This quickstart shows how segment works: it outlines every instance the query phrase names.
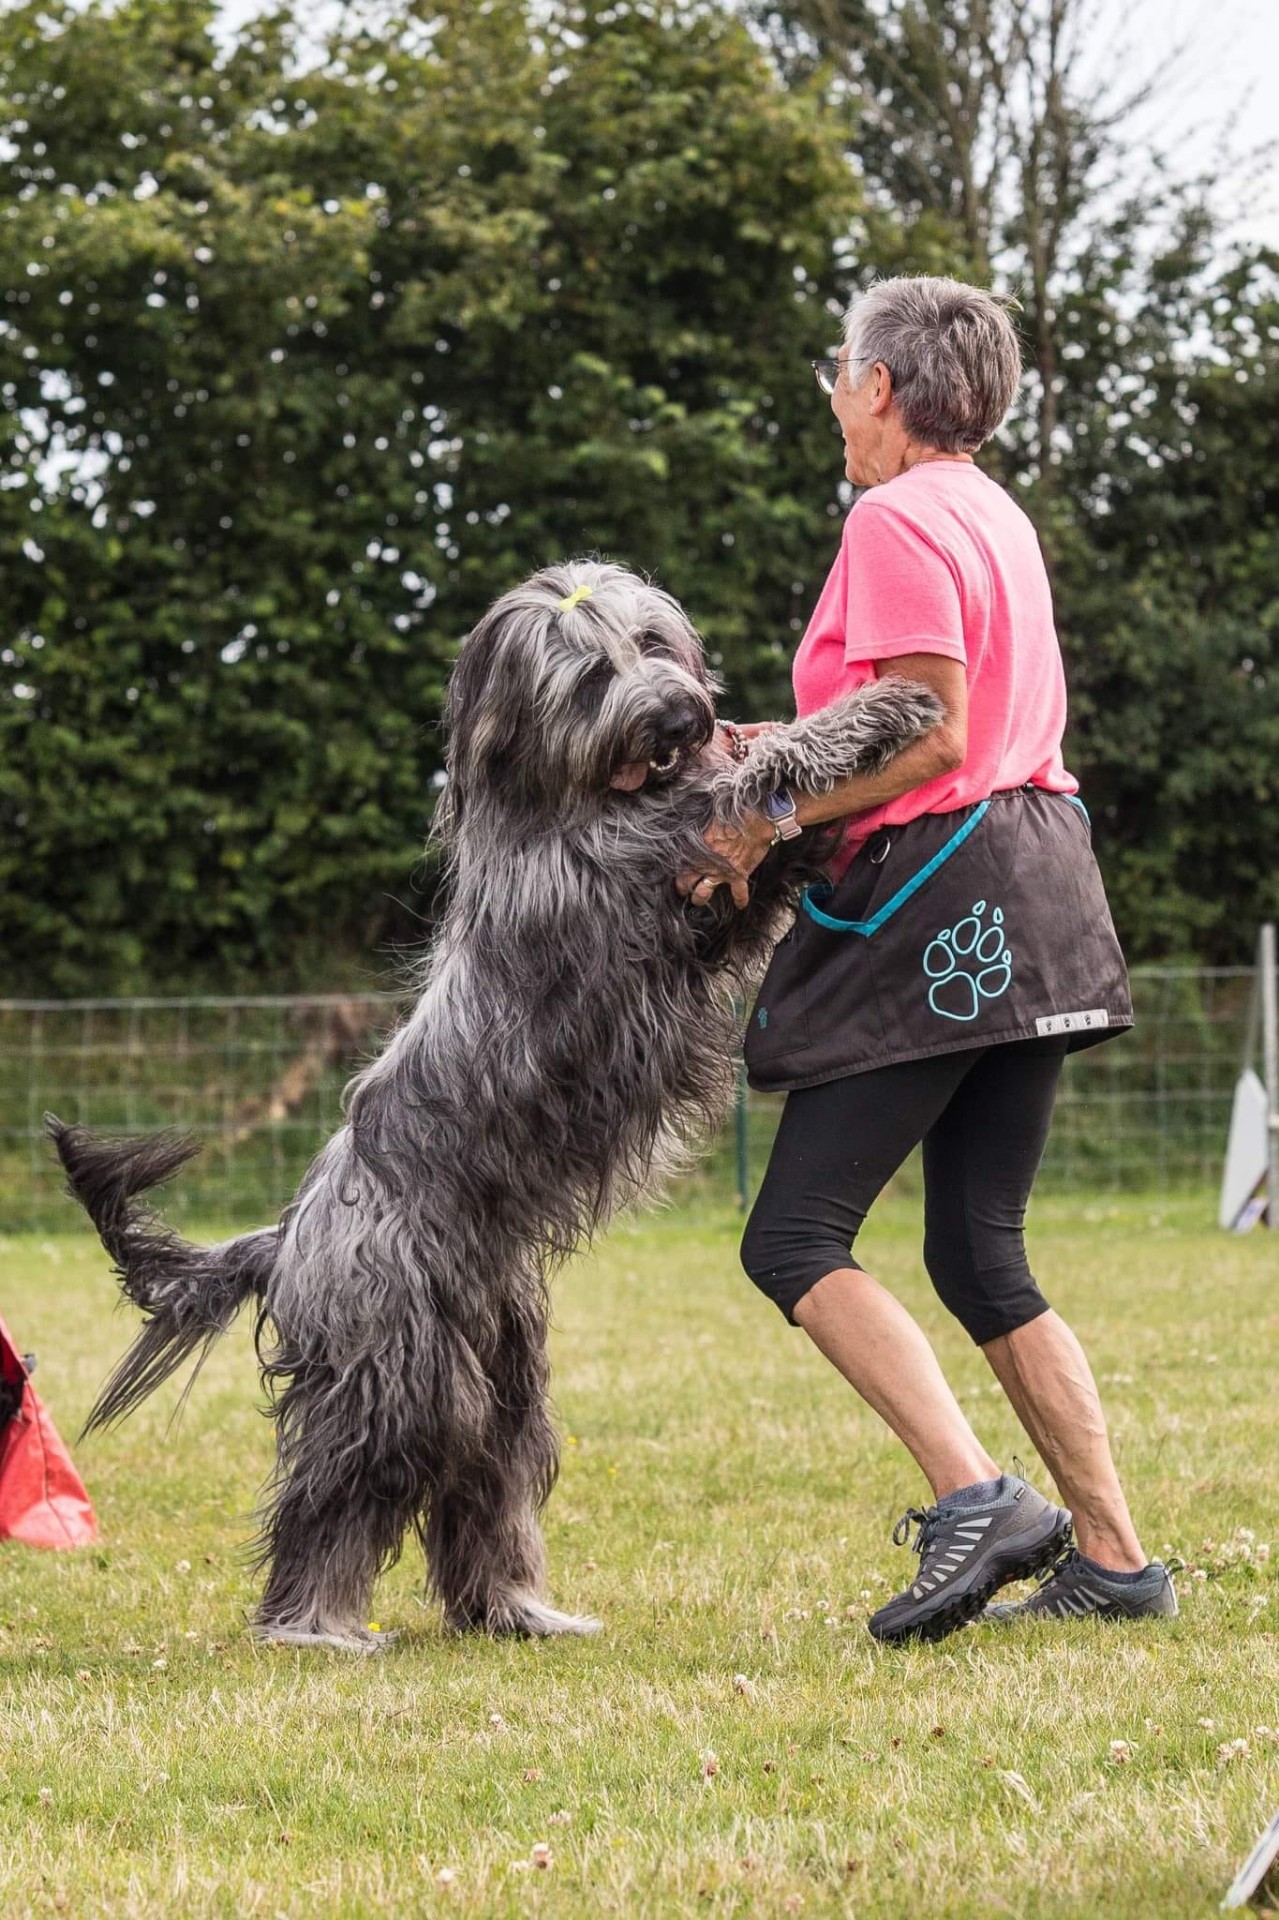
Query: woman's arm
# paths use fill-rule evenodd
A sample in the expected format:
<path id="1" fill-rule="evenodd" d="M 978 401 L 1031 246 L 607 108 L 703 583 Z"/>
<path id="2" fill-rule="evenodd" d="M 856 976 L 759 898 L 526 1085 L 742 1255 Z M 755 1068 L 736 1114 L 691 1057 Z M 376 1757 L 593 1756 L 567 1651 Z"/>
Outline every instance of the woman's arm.
<path id="1" fill-rule="evenodd" d="M 854 776 L 821 796 L 795 794 L 798 818 L 805 825 L 839 819 L 877 807 L 963 764 L 967 751 L 967 679 L 963 664 L 941 654 L 920 653 L 876 663 L 877 678 L 888 674 L 927 686 L 943 704 L 944 718 L 934 730 L 901 752 L 879 774 Z"/>
<path id="2" fill-rule="evenodd" d="M 896 756 L 879 774 L 855 776 L 822 795 L 794 794 L 798 819 L 804 826 L 839 819 L 877 807 L 963 764 L 967 749 L 967 683 L 964 665 L 945 655 L 921 652 L 876 663 L 877 678 L 889 673 L 928 686 L 944 705 L 944 719 L 934 730 Z M 749 897 L 747 878 L 773 845 L 774 824 L 761 815 L 739 830 L 713 827 L 707 835 L 707 845 L 733 868 L 737 877 L 730 883 L 735 905 L 746 907 Z M 678 882 L 681 892 L 691 893 L 699 887 L 701 876 L 689 874 Z"/>

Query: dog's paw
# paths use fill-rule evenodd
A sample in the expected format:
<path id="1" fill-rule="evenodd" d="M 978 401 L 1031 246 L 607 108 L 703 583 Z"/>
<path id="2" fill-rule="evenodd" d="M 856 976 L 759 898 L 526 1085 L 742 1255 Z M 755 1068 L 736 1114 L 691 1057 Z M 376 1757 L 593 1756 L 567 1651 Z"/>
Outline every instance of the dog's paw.
<path id="1" fill-rule="evenodd" d="M 457 1632 L 480 1631 L 498 1637 L 542 1638 L 562 1635 L 589 1636 L 600 1632 L 603 1624 L 593 1617 L 569 1614 L 555 1609 L 528 1592 L 513 1592 L 493 1601 L 485 1610 L 466 1617 L 450 1616 L 448 1623 Z"/>
<path id="2" fill-rule="evenodd" d="M 373 1627 L 353 1627 L 342 1629 L 301 1628 L 269 1623 L 257 1623 L 253 1629 L 254 1638 L 264 1644 L 305 1648 L 319 1648 L 353 1653 L 365 1656 L 380 1654 L 399 1636 L 394 1632 Z"/>
<path id="3" fill-rule="evenodd" d="M 594 1617 L 568 1614 L 538 1603 L 522 1609 L 521 1623 L 514 1630 L 535 1637 L 547 1637 L 556 1635 L 587 1636 L 598 1634 L 602 1629 L 602 1622 Z"/>

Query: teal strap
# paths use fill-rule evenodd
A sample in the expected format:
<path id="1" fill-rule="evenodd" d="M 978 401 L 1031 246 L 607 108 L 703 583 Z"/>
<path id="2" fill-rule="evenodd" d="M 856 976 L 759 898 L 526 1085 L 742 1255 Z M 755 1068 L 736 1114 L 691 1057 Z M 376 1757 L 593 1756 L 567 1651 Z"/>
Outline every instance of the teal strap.
<path id="1" fill-rule="evenodd" d="M 933 857 L 920 869 L 868 920 L 861 922 L 843 920 L 827 914 L 814 904 L 811 889 L 806 889 L 802 896 L 802 908 L 816 923 L 833 932 L 852 933 L 869 938 L 881 928 L 928 880 L 959 848 L 975 830 L 989 809 L 991 802 L 988 798 L 977 805 L 968 819 L 943 845 Z"/>
<path id="2" fill-rule="evenodd" d="M 1080 811 L 1090 828 L 1091 820 L 1087 807 L 1078 795 L 1063 795 L 1066 799 Z"/>

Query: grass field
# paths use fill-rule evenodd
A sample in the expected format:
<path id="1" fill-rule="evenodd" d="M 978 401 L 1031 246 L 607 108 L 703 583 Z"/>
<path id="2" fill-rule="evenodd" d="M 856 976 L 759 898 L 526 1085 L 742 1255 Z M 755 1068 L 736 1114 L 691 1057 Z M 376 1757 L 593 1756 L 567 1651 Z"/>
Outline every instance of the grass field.
<path id="1" fill-rule="evenodd" d="M 243 1628 L 252 1589 L 241 1555 L 271 1439 L 257 1406 L 247 1326 L 215 1353 L 178 1428 L 165 1427 L 173 1396 L 77 1454 L 102 1521 L 101 1549 L 60 1556 L 0 1547 L 1 1913 L 91 1915 L 729 1915 L 1178 1916 L 1211 1914 L 1256 1830 L 1279 1802 L 1279 1465 L 1279 1246 L 1217 1235 L 1190 1202 L 1049 1200 L 1034 1216 L 1038 1276 L 1090 1346 L 1147 1546 L 1183 1554 L 1182 1618 L 1169 1626 L 972 1628 L 934 1649 L 878 1650 L 863 1622 L 915 1562 L 887 1539 L 893 1519 L 924 1492 L 907 1460 L 797 1332 L 788 1331 L 736 1271 L 734 1216 L 709 1204 L 625 1226 L 557 1287 L 556 1394 L 566 1438 L 563 1473 L 547 1515 L 554 1599 L 605 1618 L 600 1640 L 541 1646 L 446 1638 L 421 1598 L 421 1567 L 411 1553 L 382 1583 L 375 1618 L 403 1638 L 375 1662 L 256 1648 Z M 94 1242 L 73 1237 L 0 1242 L 1 1306 L 19 1342 L 39 1353 L 38 1385 L 68 1437 L 127 1337 Z M 921 1314 L 996 1457 L 1035 1459 L 977 1356 L 934 1303 L 919 1268 L 915 1207 L 906 1195 L 886 1202 L 866 1237 L 867 1260 Z"/>

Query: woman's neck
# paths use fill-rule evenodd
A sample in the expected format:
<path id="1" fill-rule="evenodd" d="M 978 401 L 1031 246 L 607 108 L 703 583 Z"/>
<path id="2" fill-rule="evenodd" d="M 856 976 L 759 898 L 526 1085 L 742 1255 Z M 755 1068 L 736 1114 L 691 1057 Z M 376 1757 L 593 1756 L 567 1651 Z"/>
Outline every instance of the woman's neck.
<path id="1" fill-rule="evenodd" d="M 910 442 L 904 450 L 896 473 L 903 473 L 918 465 L 928 463 L 945 461 L 954 463 L 973 464 L 973 456 L 969 453 L 953 453 Z"/>

